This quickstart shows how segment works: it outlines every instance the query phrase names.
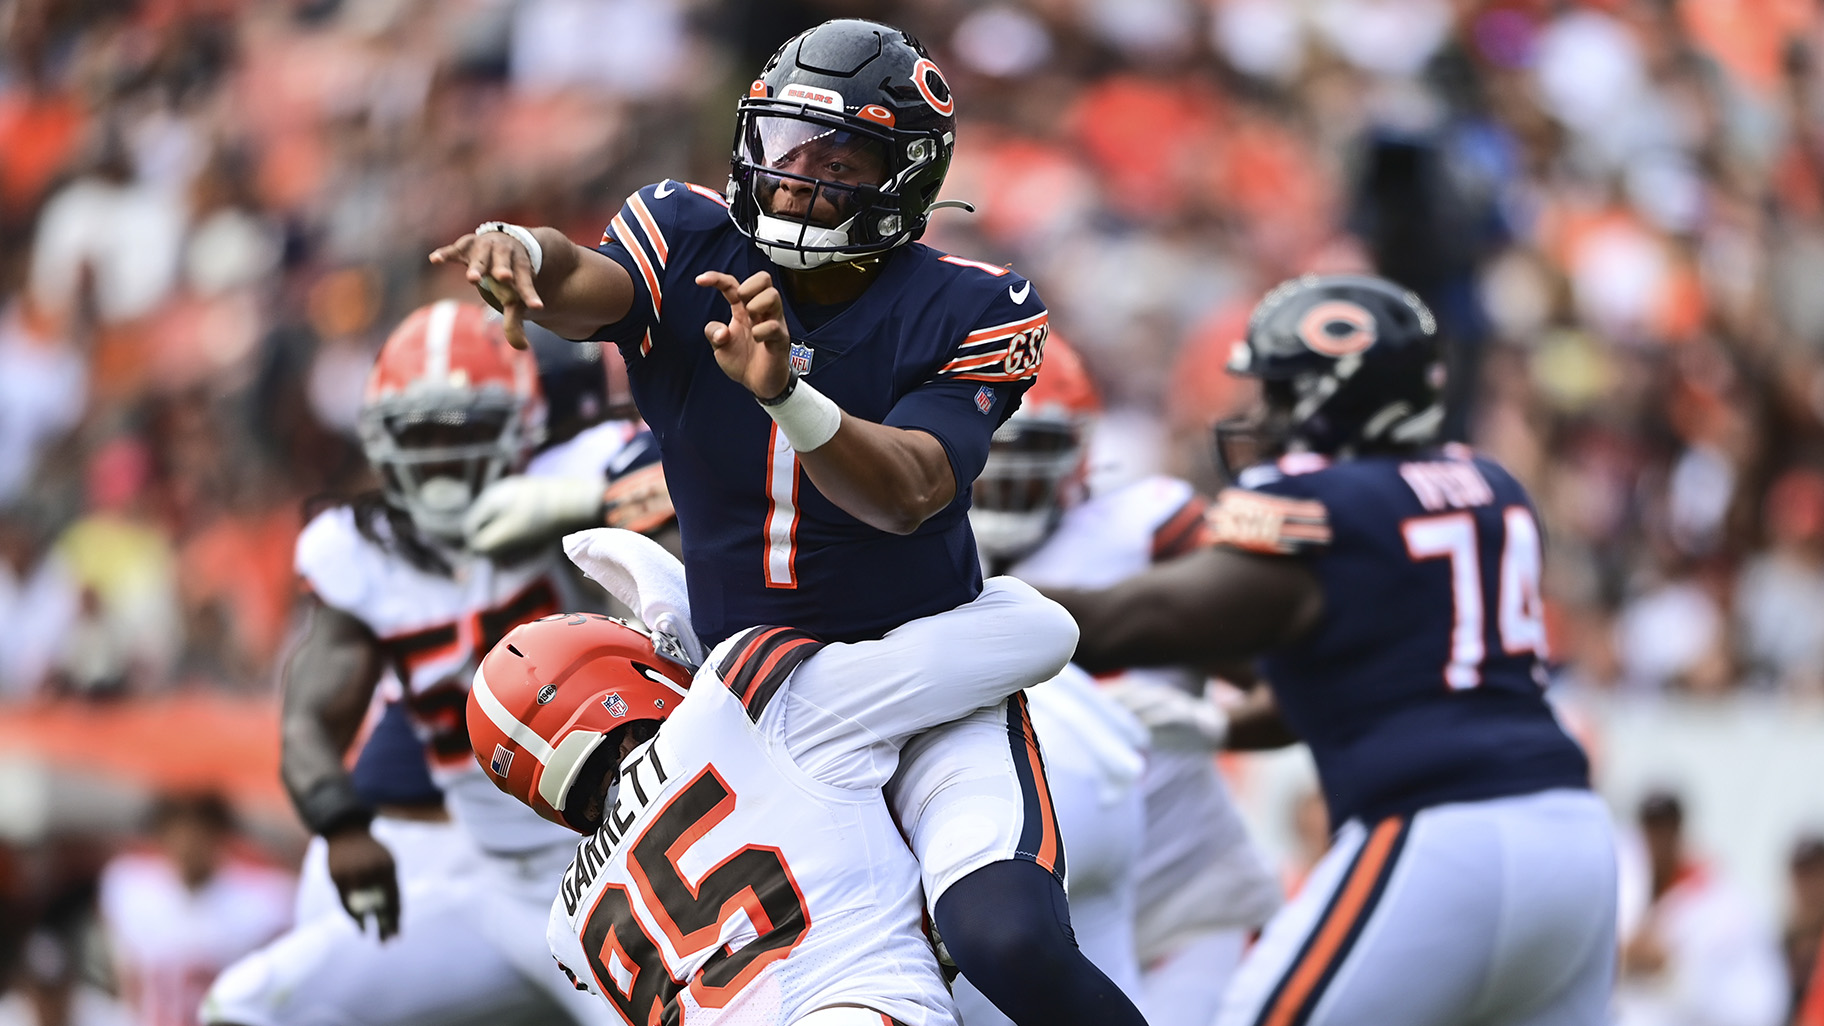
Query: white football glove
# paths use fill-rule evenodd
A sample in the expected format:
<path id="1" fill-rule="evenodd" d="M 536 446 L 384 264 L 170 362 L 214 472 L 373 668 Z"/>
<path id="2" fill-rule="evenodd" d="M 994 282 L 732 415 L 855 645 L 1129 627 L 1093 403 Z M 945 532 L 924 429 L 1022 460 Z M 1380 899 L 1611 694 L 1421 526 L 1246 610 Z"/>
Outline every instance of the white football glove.
<path id="1" fill-rule="evenodd" d="M 1130 711 L 1148 729 L 1156 748 L 1198 751 L 1215 751 L 1222 747 L 1229 729 L 1229 715 L 1211 699 L 1207 690 L 1203 696 L 1195 696 L 1168 685 L 1132 680 L 1110 685 L 1105 692 Z"/>
<path id="2" fill-rule="evenodd" d="M 499 479 L 482 492 L 465 515 L 463 527 L 469 550 L 485 555 L 559 537 L 567 532 L 601 523 L 605 484 L 600 478 L 516 475 Z"/>

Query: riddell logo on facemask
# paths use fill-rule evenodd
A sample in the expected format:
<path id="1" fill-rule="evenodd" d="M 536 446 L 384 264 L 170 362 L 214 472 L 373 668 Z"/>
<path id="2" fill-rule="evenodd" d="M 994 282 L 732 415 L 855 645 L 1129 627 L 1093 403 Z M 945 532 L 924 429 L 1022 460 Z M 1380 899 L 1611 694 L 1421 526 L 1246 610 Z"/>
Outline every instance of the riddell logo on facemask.
<path id="1" fill-rule="evenodd" d="M 818 89 L 801 85 L 788 85 L 779 94 L 779 99 L 800 101 L 806 104 L 839 111 L 844 109 L 844 100 L 840 93 L 830 90 Z"/>

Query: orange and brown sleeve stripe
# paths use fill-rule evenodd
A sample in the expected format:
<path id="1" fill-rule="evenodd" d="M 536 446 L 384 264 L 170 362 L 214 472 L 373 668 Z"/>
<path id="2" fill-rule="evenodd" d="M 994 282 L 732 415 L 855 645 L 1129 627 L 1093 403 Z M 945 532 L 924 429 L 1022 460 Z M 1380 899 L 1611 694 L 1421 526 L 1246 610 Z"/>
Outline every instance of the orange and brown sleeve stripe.
<path id="1" fill-rule="evenodd" d="M 764 626 L 750 629 L 730 650 L 717 667 L 717 674 L 724 684 L 742 703 L 750 718 L 757 722 L 767 705 L 793 671 L 805 660 L 823 647 L 823 642 L 807 632 L 788 627 Z"/>
<path id="2" fill-rule="evenodd" d="M 1328 985 L 1349 954 L 1383 894 L 1410 831 L 1410 816 L 1397 816 L 1380 821 L 1372 829 L 1301 950 L 1254 1021 L 1256 1026 L 1303 1026 L 1321 1000 Z"/>
<path id="3" fill-rule="evenodd" d="M 1208 544 L 1212 537 L 1207 522 L 1209 503 L 1200 495 L 1194 495 L 1154 531 L 1151 550 L 1152 561 L 1159 562 L 1177 558 Z"/>

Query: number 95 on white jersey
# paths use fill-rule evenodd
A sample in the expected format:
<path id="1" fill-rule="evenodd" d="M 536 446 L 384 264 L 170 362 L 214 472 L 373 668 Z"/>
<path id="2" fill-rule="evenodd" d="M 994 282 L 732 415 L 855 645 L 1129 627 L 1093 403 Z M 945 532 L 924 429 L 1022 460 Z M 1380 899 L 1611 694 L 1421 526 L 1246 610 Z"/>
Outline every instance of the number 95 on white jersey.
<path id="1" fill-rule="evenodd" d="M 578 986 L 599 994 L 629 1023 L 787 1025 L 820 1008 L 851 1004 L 874 1010 L 908 1026 L 948 1026 L 954 1010 L 924 933 L 918 868 L 876 789 L 852 790 L 812 780 L 786 754 L 780 717 L 746 707 L 707 666 L 657 737 L 629 757 L 604 827 L 581 843 L 550 914 L 549 939 L 560 965 Z"/>

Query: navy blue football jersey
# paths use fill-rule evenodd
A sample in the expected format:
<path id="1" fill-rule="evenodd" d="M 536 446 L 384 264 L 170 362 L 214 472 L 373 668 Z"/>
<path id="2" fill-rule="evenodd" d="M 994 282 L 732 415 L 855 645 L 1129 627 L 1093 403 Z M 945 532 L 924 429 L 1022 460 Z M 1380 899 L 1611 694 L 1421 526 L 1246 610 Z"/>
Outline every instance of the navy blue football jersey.
<path id="1" fill-rule="evenodd" d="M 357 795 L 370 806 L 391 805 L 419 806 L 441 804 L 443 795 L 430 776 L 424 742 L 413 730 L 409 712 L 404 702 L 387 702 L 363 745 L 351 773 L 351 782 Z"/>
<path id="2" fill-rule="evenodd" d="M 1245 472 L 1238 487 L 1221 493 L 1209 522 L 1216 540 L 1241 549 L 1303 557 L 1322 582 L 1325 611 L 1313 632 L 1265 657 L 1262 664 L 1285 719 L 1309 744 L 1335 824 L 1356 816 L 1369 820 L 1447 802 L 1485 799 L 1561 787 L 1588 787 L 1588 765 L 1582 749 L 1564 732 L 1543 697 L 1546 640 L 1540 587 L 1541 537 L 1534 509 L 1523 488 L 1498 464 L 1455 445 L 1404 457 L 1372 457 L 1331 462 L 1298 454 Z"/>
<path id="3" fill-rule="evenodd" d="M 621 347 L 637 407 L 657 439 L 679 524 L 695 628 L 709 645 L 756 623 L 789 623 L 831 642 L 874 638 L 909 620 L 958 606 L 979 594 L 982 576 L 967 516 L 971 484 L 984 464 L 993 430 L 1011 414 L 1039 367 L 1048 330 L 1046 308 L 1030 282 L 1007 269 L 950 256 L 915 243 L 888 253 L 878 278 L 861 296 L 837 311 L 818 310 L 811 327 L 785 296 L 792 360 L 798 373 L 854 417 L 929 432 L 944 446 L 957 481 L 956 499 L 908 536 L 892 536 L 851 517 L 817 491 L 782 435 L 746 389 L 723 374 L 704 335 L 705 324 L 729 320 L 729 305 L 718 291 L 695 284 L 696 275 L 714 269 L 742 280 L 765 269 L 785 293 L 784 273 L 734 227 L 721 196 L 700 186 L 666 180 L 631 195 L 603 235 L 599 250 L 628 269 L 637 294 L 629 315 L 596 335 Z"/>

